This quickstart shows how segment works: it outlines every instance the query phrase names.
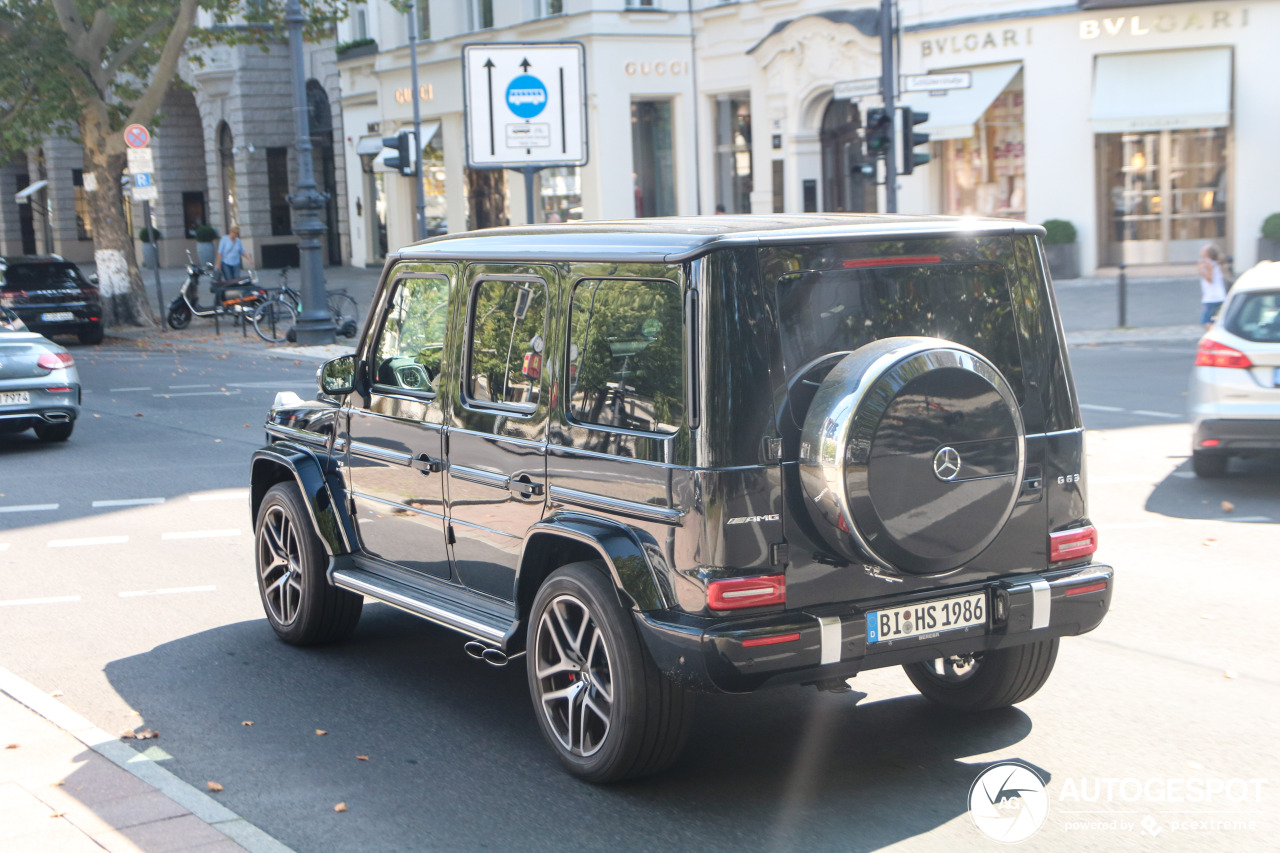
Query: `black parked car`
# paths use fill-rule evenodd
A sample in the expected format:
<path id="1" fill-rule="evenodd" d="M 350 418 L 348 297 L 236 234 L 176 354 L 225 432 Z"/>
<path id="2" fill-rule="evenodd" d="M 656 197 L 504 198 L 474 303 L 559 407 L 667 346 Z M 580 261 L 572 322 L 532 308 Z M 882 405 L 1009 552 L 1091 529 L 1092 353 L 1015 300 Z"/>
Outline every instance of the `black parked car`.
<path id="1" fill-rule="evenodd" d="M 744 692 L 794 682 L 839 692 L 860 671 L 901 664 L 924 696 L 947 707 L 978 712 L 1021 702 L 1046 683 L 1061 638 L 1095 629 L 1110 605 L 1113 569 L 1091 561 L 1098 538 L 1086 510 L 1083 430 L 1037 227 L 996 220 L 813 215 L 644 220 L 494 229 L 427 240 L 391 256 L 358 352 L 324 364 L 316 402 L 282 394 L 267 421 L 268 444 L 252 457 L 252 494 L 259 584 L 269 622 L 285 642 L 304 644 L 339 639 L 355 628 L 365 595 L 459 631 L 470 654 L 496 664 L 524 655 L 536 719 L 569 771 L 591 781 L 609 781 L 654 772 L 674 762 L 688 730 L 695 691 Z"/>
<path id="2" fill-rule="evenodd" d="M 75 334 L 83 344 L 98 344 L 103 340 L 102 311 L 98 286 L 82 275 L 76 265 L 57 255 L 0 257 L 0 306 L 8 307 L 20 316 L 30 330 L 44 335 Z"/>

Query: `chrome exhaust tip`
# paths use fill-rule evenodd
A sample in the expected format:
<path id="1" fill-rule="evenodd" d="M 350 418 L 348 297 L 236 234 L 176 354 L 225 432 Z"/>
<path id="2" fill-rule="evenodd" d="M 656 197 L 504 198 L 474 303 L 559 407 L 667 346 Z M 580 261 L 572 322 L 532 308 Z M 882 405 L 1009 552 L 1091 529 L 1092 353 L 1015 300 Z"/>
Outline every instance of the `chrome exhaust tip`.
<path id="1" fill-rule="evenodd" d="M 476 641 L 469 641 L 464 646 L 464 652 L 469 656 L 476 660 L 483 660 L 483 656 L 485 651 L 488 647 L 481 643 Z"/>
<path id="2" fill-rule="evenodd" d="M 42 417 L 46 422 L 53 423 L 65 423 L 70 421 L 70 416 L 66 413 L 58 412 L 49 413 L 43 414 Z"/>
<path id="3" fill-rule="evenodd" d="M 474 659 L 483 661 L 495 667 L 501 667 L 506 665 L 510 658 L 504 653 L 498 649 L 473 640 L 464 645 L 464 650 L 466 654 Z"/>
<path id="4" fill-rule="evenodd" d="M 494 648 L 487 648 L 483 653 L 483 660 L 490 665 L 497 667 L 505 666 L 508 662 L 508 656 L 499 650 Z"/>

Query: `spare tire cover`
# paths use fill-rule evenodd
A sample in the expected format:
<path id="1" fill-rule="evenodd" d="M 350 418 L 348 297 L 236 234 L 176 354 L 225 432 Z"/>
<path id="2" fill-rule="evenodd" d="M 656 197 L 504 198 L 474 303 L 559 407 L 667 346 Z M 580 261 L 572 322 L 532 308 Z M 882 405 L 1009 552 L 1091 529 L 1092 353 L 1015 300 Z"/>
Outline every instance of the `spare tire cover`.
<path id="1" fill-rule="evenodd" d="M 962 345 L 932 338 L 900 337 L 879 340 L 844 357 L 822 382 L 806 415 L 800 451 L 801 478 L 811 517 L 836 550 L 850 560 L 872 560 L 884 568 L 918 574 L 933 574 L 958 568 L 982 552 L 1003 529 L 1016 504 L 1025 464 L 1024 428 L 1015 396 L 999 370 L 979 353 Z"/>

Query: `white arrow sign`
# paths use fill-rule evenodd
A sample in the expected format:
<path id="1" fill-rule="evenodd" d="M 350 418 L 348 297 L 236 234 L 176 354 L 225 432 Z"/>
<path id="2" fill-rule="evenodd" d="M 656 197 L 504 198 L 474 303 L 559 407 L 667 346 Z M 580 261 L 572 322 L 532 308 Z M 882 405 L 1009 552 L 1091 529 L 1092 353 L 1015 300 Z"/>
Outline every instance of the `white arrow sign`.
<path id="1" fill-rule="evenodd" d="M 513 168 L 584 165 L 587 161 L 585 63 L 584 47 L 578 43 L 535 43 L 527 44 L 473 44 L 464 46 L 464 96 L 468 165 L 472 167 Z"/>

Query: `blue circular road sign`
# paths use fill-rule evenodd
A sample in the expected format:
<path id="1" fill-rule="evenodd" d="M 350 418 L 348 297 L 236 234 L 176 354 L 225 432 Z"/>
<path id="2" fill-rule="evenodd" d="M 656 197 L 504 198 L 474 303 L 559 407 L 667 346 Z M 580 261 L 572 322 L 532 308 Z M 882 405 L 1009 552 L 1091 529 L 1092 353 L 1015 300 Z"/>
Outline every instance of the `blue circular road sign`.
<path id="1" fill-rule="evenodd" d="M 547 90 L 543 83 L 537 78 L 531 75 L 525 74 L 514 78 L 507 88 L 506 97 L 508 106 L 515 115 L 524 119 L 531 119 L 543 111 L 547 102 Z"/>

